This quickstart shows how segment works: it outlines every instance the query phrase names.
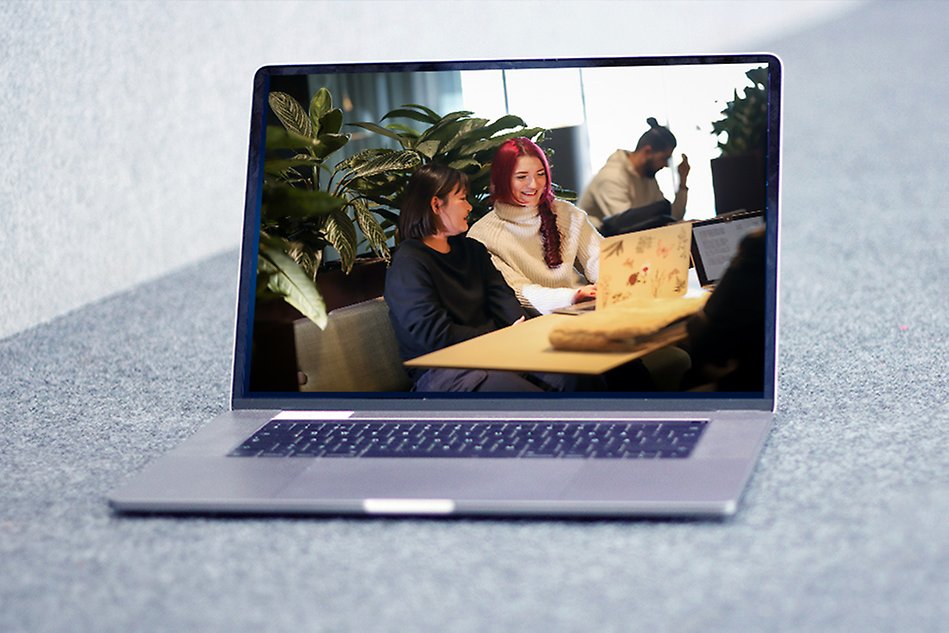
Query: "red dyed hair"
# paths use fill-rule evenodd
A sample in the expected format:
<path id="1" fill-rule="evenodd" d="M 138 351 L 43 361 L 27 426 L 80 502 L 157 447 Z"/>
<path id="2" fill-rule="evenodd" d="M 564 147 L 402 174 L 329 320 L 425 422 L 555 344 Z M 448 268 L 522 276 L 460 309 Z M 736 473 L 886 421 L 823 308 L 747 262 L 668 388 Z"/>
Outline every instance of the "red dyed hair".
<path id="1" fill-rule="evenodd" d="M 554 194 L 552 188 L 551 170 L 545 153 L 537 144 L 525 137 L 517 137 L 504 142 L 499 148 L 492 162 L 490 191 L 492 199 L 509 204 L 517 204 L 513 199 L 512 182 L 517 160 L 522 156 L 531 156 L 537 158 L 542 164 L 546 178 L 545 187 L 541 194 L 538 210 L 541 222 L 540 230 L 543 246 L 543 252 L 546 265 L 550 268 L 555 268 L 563 263 L 561 251 L 561 238 L 553 209 Z"/>
<path id="2" fill-rule="evenodd" d="M 491 194 L 493 199 L 509 204 L 515 204 L 511 185 L 517 159 L 522 156 L 533 156 L 541 161 L 546 177 L 546 184 L 541 196 L 541 206 L 551 207 L 554 199 L 552 188 L 551 170 L 545 153 L 537 144 L 525 137 L 517 137 L 507 141 L 500 146 L 493 159 L 491 170 Z"/>

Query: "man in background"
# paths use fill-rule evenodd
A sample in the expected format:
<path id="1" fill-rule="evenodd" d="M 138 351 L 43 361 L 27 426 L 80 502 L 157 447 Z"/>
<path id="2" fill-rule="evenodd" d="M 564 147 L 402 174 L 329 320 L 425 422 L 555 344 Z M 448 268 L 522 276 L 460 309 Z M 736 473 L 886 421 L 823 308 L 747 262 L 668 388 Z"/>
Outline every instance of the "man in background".
<path id="1" fill-rule="evenodd" d="M 665 127 L 659 125 L 654 117 L 647 119 L 650 129 L 641 136 L 634 151 L 616 150 L 586 188 L 577 205 L 587 212 L 596 226 L 601 226 L 603 220 L 630 210 L 641 209 L 665 200 L 656 180 L 655 174 L 668 165 L 677 143 L 675 136 Z M 679 186 L 671 206 L 671 218 L 677 221 L 684 217 L 687 198 L 687 178 L 690 168 L 687 157 L 684 153 L 678 168 Z"/>

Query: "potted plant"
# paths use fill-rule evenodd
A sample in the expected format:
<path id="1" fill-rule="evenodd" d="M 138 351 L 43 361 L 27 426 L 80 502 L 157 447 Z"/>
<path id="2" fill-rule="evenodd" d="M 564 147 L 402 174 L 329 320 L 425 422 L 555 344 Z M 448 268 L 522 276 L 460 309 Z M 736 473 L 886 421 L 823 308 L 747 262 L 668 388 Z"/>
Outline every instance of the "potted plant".
<path id="1" fill-rule="evenodd" d="M 322 328 L 326 325 L 327 305 L 317 283 L 318 274 L 323 267 L 325 250 L 331 247 L 339 253 L 339 268 L 344 275 L 353 270 L 361 233 L 368 248 L 384 262 L 389 260 L 388 235 L 375 213 L 374 203 L 353 185 L 354 180 L 395 168 L 411 170 L 420 163 L 414 156 L 389 157 L 385 160 L 367 160 L 354 165 L 346 161 L 331 168 L 328 161 L 333 154 L 349 142 L 350 135 L 340 133 L 344 119 L 341 110 L 332 106 L 332 98 L 328 90 L 322 88 L 313 96 L 307 112 L 293 97 L 281 92 L 270 93 L 269 104 L 283 127 L 267 126 L 258 268 L 258 299 L 281 298 Z"/>
<path id="2" fill-rule="evenodd" d="M 258 266 L 258 299 L 255 317 L 251 381 L 254 390 L 271 391 L 322 388 L 301 363 L 324 348 L 329 311 L 382 295 L 385 267 L 390 258 L 389 244 L 394 238 L 403 191 L 412 172 L 420 165 L 434 160 L 468 173 L 476 218 L 487 212 L 491 161 L 499 146 L 511 137 L 526 136 L 542 141 L 544 129 L 527 127 L 521 118 L 508 114 L 491 123 L 464 110 L 441 116 L 423 105 L 408 104 L 386 114 L 381 119 L 405 118 L 426 124 L 419 131 L 405 124 L 363 122 L 350 124 L 397 141 L 400 149 L 375 148 L 362 151 L 332 166 L 332 155 L 348 143 L 352 135 L 342 132 L 343 115 L 324 88 L 312 97 L 308 111 L 286 93 L 272 92 L 268 102 L 283 127 L 271 126 L 267 129 Z M 359 231 L 364 235 L 366 247 L 377 255 L 377 262 L 367 267 L 355 267 Z M 324 254 L 328 247 L 339 253 L 338 271 L 329 270 Z"/>
<path id="3" fill-rule="evenodd" d="M 712 123 L 712 133 L 719 138 L 718 146 L 722 156 L 711 161 L 712 176 L 716 210 L 717 215 L 741 209 L 750 210 L 762 210 L 765 205 L 765 161 L 767 154 L 767 132 L 768 96 L 766 88 L 768 80 L 767 67 L 759 67 L 745 73 L 751 84 L 744 88 L 742 96 L 735 90 L 732 99 L 722 111 L 723 118 Z"/>

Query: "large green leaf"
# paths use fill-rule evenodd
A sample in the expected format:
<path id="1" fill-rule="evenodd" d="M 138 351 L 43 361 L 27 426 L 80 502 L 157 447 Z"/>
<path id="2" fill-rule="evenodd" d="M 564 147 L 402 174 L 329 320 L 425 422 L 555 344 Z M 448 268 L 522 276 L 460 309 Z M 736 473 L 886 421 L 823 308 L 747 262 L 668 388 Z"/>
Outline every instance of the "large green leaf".
<path id="1" fill-rule="evenodd" d="M 281 92 L 271 92 L 268 99 L 270 106 L 278 118 L 287 130 L 307 138 L 313 138 L 314 134 L 312 122 L 298 102 L 288 94 Z"/>
<path id="2" fill-rule="evenodd" d="M 405 136 L 383 126 L 369 122 L 357 122 L 348 124 L 349 125 L 363 128 L 393 139 L 399 142 L 403 148 L 409 149 L 414 142 L 414 139 Z"/>
<path id="3" fill-rule="evenodd" d="M 324 227 L 326 239 L 339 253 L 342 270 L 348 274 L 351 270 L 355 260 L 356 253 L 357 237 L 353 221 L 343 210 L 336 210 L 327 215 Z"/>
<path id="4" fill-rule="evenodd" d="M 434 158 L 439 149 L 440 143 L 438 140 L 429 140 L 418 143 L 415 148 L 415 151 L 423 155 L 430 160 Z"/>
<path id="5" fill-rule="evenodd" d="M 375 217 L 369 210 L 366 204 L 361 200 L 354 200 L 353 203 L 354 214 L 359 227 L 373 251 L 388 262 L 390 259 L 390 252 L 386 243 L 387 237 L 382 227 Z"/>
<path id="6" fill-rule="evenodd" d="M 309 106 L 309 119 L 314 129 L 314 134 L 320 133 L 321 129 L 321 118 L 329 112 L 332 108 L 332 97 L 329 91 L 325 87 L 321 87 L 314 95 L 311 99 Z M 326 130 L 332 133 L 338 133 L 338 130 Z"/>
<path id="7" fill-rule="evenodd" d="M 394 122 L 388 124 L 386 127 L 409 138 L 416 139 L 421 135 L 419 131 L 406 125 Z"/>
<path id="8" fill-rule="evenodd" d="M 480 138 L 487 138 L 499 132 L 506 130 L 513 130 L 516 128 L 527 128 L 526 122 L 518 116 L 509 114 L 501 117 L 492 123 L 484 127 L 481 132 L 487 133 Z"/>
<path id="9" fill-rule="evenodd" d="M 294 132 L 286 130 L 280 127 L 271 125 L 267 127 L 265 142 L 266 151 L 285 150 L 298 150 L 302 148 L 306 148 L 312 150 L 317 142 L 316 139 Z"/>
<path id="10" fill-rule="evenodd" d="M 492 161 L 495 151 L 506 141 L 513 138 L 524 137 L 529 138 L 537 142 L 537 136 L 545 131 L 544 128 L 534 127 L 516 131 L 496 136 L 486 139 L 464 146 L 459 150 L 459 154 L 466 155 L 473 155 L 479 158 L 485 158 Z M 488 156 L 483 156 L 486 152 Z"/>
<path id="11" fill-rule="evenodd" d="M 458 129 L 460 125 L 459 121 L 468 117 L 472 114 L 470 111 L 457 111 L 448 114 L 420 135 L 419 140 L 424 141 L 432 138 L 444 141 L 453 136 L 453 131 Z"/>
<path id="12" fill-rule="evenodd" d="M 385 153 L 374 153 L 367 156 L 365 160 L 350 160 L 349 167 L 354 177 L 365 178 L 394 171 L 400 171 L 415 170 L 422 162 L 417 152 L 408 150 L 390 150 Z"/>
<path id="13" fill-rule="evenodd" d="M 326 134 L 338 134 L 341 129 L 343 121 L 343 112 L 338 108 L 333 108 L 318 118 L 318 136 Z"/>
<path id="14" fill-rule="evenodd" d="M 319 158 L 323 159 L 347 144 L 350 139 L 350 134 L 321 133 L 314 145 L 314 151 Z"/>
<path id="15" fill-rule="evenodd" d="M 438 122 L 442 118 L 435 111 L 423 105 L 417 104 L 405 104 L 398 110 L 409 109 L 413 109 L 423 114 L 428 117 L 427 123 L 428 122 L 433 124 Z M 393 110 L 382 118 L 386 118 L 392 115 Z"/>
<path id="16" fill-rule="evenodd" d="M 347 199 L 319 190 L 310 190 L 280 185 L 265 185 L 262 197 L 262 215 L 266 218 L 288 217 L 305 218 L 328 213 L 341 208 L 347 203 Z"/>
<path id="17" fill-rule="evenodd" d="M 353 164 L 365 162 L 372 158 L 388 154 L 394 150 L 386 148 L 371 148 L 362 150 L 351 156 L 339 162 L 334 169 L 334 173 L 351 169 Z"/>
<path id="18" fill-rule="evenodd" d="M 278 295 L 321 328 L 325 329 L 327 322 L 326 306 L 314 283 L 294 260 L 284 252 L 280 241 L 262 234 L 259 246 L 258 275 L 266 278 L 266 288 Z"/>
<path id="19" fill-rule="evenodd" d="M 462 123 L 454 133 L 452 137 L 447 140 L 442 146 L 440 150 L 442 154 L 447 154 L 463 142 L 469 139 L 472 132 L 483 127 L 487 120 L 480 118 L 474 118 L 462 121 Z"/>
<path id="20" fill-rule="evenodd" d="M 381 120 L 392 118 L 407 118 L 424 123 L 433 124 L 439 120 L 439 117 L 429 110 L 428 112 L 411 109 L 407 107 L 395 109 L 385 114 Z"/>
<path id="21" fill-rule="evenodd" d="M 471 174 L 483 168 L 480 162 L 471 158 L 463 158 L 451 162 L 448 166 L 454 169 Z"/>

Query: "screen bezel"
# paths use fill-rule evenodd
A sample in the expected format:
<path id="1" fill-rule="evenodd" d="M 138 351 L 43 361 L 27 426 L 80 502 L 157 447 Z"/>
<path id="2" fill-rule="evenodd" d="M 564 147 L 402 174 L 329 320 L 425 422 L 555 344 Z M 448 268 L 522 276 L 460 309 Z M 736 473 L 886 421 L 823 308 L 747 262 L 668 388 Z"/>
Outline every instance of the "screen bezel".
<path id="1" fill-rule="evenodd" d="M 249 151 L 238 290 L 231 403 L 233 409 L 478 411 L 530 410 L 539 412 L 572 410 L 595 411 L 628 411 L 673 410 L 707 411 L 745 409 L 774 411 L 777 394 L 777 357 L 780 169 L 781 123 L 783 72 L 779 58 L 769 53 L 647 57 L 565 58 L 505 60 L 423 61 L 264 66 L 255 73 L 251 117 Z M 500 69 L 729 64 L 763 63 L 768 65 L 768 143 L 766 163 L 766 255 L 764 388 L 762 392 L 744 393 L 729 392 L 711 393 L 680 392 L 640 394 L 626 393 L 578 395 L 552 394 L 542 398 L 513 396 L 498 398 L 492 394 L 342 393 L 255 392 L 249 391 L 251 342 L 253 329 L 257 253 L 259 232 L 267 100 L 271 76 L 366 72 L 419 72 Z"/>

